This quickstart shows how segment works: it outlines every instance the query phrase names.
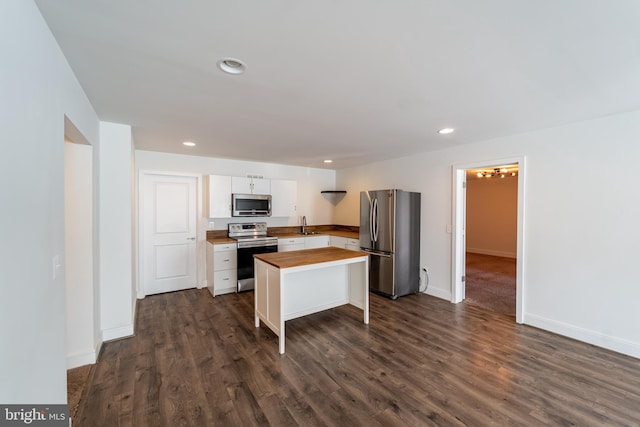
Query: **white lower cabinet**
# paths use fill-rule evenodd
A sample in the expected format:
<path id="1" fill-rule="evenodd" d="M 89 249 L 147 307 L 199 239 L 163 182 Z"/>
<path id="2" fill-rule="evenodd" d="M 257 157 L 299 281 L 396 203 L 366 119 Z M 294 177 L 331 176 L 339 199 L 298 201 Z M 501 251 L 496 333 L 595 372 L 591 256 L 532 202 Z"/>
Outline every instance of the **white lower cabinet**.
<path id="1" fill-rule="evenodd" d="M 330 238 L 330 245 L 335 247 L 346 248 L 347 244 L 347 239 L 348 238 L 331 235 Z"/>
<path id="2" fill-rule="evenodd" d="M 278 238 L 278 252 L 283 252 L 297 250 L 305 249 L 305 237 L 297 237 L 295 238 Z"/>
<path id="3" fill-rule="evenodd" d="M 207 242 L 207 285 L 210 292 L 213 296 L 236 292 L 237 286 L 237 243 L 232 243 L 214 244 Z"/>
<path id="4" fill-rule="evenodd" d="M 331 246 L 333 246 L 347 249 L 359 251 L 360 249 L 360 244 L 359 239 L 348 238 L 344 237 L 334 236 L 332 235 L 330 239 Z"/>
<path id="5" fill-rule="evenodd" d="M 359 239 L 348 238 L 347 241 L 346 245 L 346 249 L 354 250 L 359 251 L 360 249 L 360 243 Z"/>
<path id="6" fill-rule="evenodd" d="M 330 237 L 327 235 L 322 235 L 318 236 L 308 236 L 304 238 L 305 249 L 319 248 L 324 247 L 328 247 L 330 243 Z"/>

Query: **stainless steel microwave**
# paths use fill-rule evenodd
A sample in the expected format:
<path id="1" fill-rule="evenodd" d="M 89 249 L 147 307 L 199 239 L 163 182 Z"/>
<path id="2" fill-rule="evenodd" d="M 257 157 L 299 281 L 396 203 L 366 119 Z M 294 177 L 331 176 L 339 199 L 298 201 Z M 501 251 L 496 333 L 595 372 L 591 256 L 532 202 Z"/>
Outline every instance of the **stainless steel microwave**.
<path id="1" fill-rule="evenodd" d="M 272 205 L 271 200 L 271 195 L 245 194 L 232 194 L 232 217 L 266 217 L 271 216 L 271 209 Z"/>

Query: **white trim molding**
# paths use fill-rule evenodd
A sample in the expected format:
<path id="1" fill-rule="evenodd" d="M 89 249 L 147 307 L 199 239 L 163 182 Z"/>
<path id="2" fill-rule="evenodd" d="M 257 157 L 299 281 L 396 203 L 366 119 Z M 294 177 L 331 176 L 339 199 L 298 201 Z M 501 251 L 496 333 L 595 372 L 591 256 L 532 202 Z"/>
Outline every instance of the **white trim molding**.
<path id="1" fill-rule="evenodd" d="M 569 324 L 531 314 L 525 314 L 525 324 L 580 341 L 620 353 L 628 355 L 636 358 L 640 358 L 640 346 L 638 343 L 586 329 L 577 327 Z"/>

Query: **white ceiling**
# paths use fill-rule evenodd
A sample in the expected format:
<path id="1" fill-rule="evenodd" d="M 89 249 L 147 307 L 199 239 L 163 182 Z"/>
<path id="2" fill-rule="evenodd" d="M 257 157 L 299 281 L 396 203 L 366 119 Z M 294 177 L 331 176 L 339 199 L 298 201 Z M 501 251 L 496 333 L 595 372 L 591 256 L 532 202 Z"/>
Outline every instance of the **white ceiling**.
<path id="1" fill-rule="evenodd" d="M 449 0 L 258 0 L 173 0 L 35 0 L 101 120 L 131 124 L 137 149 L 327 168 L 322 159 L 333 158 L 332 168 L 340 168 L 390 157 L 398 157 L 633 110 L 640 109 L 640 0 Z M 238 76 L 223 74 L 215 65 L 222 57 L 240 58 L 248 65 L 246 73 Z M 436 131 L 443 127 L 454 127 L 456 132 L 442 137 Z M 186 139 L 198 143 L 194 149 L 180 145 Z"/>

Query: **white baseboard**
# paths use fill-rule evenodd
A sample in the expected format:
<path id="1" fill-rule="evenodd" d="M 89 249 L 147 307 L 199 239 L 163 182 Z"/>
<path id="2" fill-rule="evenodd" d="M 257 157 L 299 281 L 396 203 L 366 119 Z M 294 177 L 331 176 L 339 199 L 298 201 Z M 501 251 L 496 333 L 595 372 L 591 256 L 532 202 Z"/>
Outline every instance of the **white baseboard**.
<path id="1" fill-rule="evenodd" d="M 466 248 L 466 252 L 493 256 L 509 258 L 513 258 L 513 259 L 517 258 L 517 254 L 515 253 L 490 250 L 477 248 Z"/>
<path id="2" fill-rule="evenodd" d="M 428 285 L 424 293 L 439 298 L 449 301 L 451 301 L 451 291 L 449 290 L 443 290 L 443 289 L 431 286 Z"/>
<path id="3" fill-rule="evenodd" d="M 133 324 L 115 328 L 108 329 L 102 330 L 102 338 L 104 342 L 122 338 L 128 337 L 134 335 L 134 328 Z"/>
<path id="4" fill-rule="evenodd" d="M 72 353 L 67 355 L 67 369 L 71 369 L 90 364 L 95 364 L 101 348 L 102 342 L 101 338 L 96 344 L 94 349 L 88 349 L 85 351 Z"/>
<path id="5" fill-rule="evenodd" d="M 97 357 L 97 353 L 92 349 L 82 352 L 78 352 L 67 355 L 66 362 L 67 369 L 71 369 L 90 364 L 95 364 Z"/>
<path id="6" fill-rule="evenodd" d="M 528 314 L 524 314 L 524 324 L 536 327 L 590 344 L 640 359 L 640 343 L 630 341 L 579 327 L 534 315 Z"/>

